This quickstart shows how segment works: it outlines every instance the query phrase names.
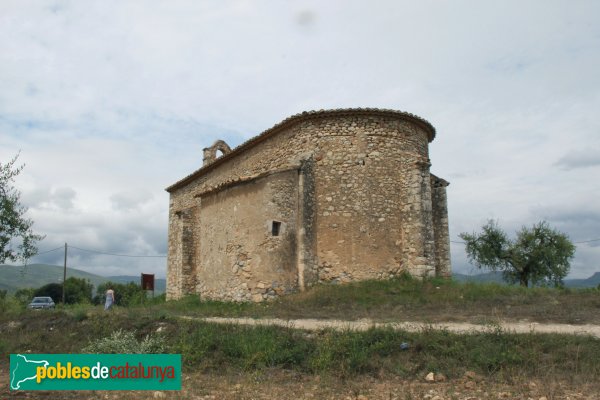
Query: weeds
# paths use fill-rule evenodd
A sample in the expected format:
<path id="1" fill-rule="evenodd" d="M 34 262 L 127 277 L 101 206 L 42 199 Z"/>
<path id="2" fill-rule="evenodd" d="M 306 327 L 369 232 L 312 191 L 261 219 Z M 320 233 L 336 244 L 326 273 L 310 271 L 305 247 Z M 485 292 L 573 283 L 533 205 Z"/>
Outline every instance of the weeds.
<path id="1" fill-rule="evenodd" d="M 17 323 L 13 320 L 0 322 L 1 339 L 0 350 L 4 352 L 61 353 L 95 352 L 112 353 L 166 352 L 182 354 L 183 368 L 187 371 L 201 371 L 258 373 L 272 368 L 345 379 L 360 375 L 378 376 L 388 374 L 406 378 L 421 377 L 430 372 L 442 373 L 450 378 L 461 377 L 468 369 L 482 375 L 503 380 L 519 377 L 544 378 L 582 382 L 593 380 L 600 374 L 600 340 L 592 337 L 554 334 L 515 334 L 503 331 L 499 325 L 490 325 L 489 330 L 462 335 L 427 327 L 419 332 L 408 332 L 389 329 L 371 329 L 363 332 L 326 330 L 309 332 L 283 327 L 223 325 L 141 313 L 136 314 L 126 309 L 118 309 L 108 313 L 98 309 L 89 309 L 85 319 L 79 316 L 82 311 L 69 309 L 35 313 L 23 311 Z"/>
<path id="2" fill-rule="evenodd" d="M 165 338 L 159 335 L 150 336 L 146 335 L 140 342 L 135 338 L 135 332 L 130 331 L 126 331 L 119 329 L 111 334 L 109 337 L 100 338 L 93 341 L 87 346 L 82 349 L 83 353 L 119 354 L 139 354 L 162 353 L 166 350 Z"/>
<path id="3" fill-rule="evenodd" d="M 308 342 L 301 340 L 302 333 L 289 329 L 264 326 L 258 326 L 251 329 L 236 325 L 220 325 L 187 321 L 179 327 L 177 340 L 174 344 L 173 350 L 183 355 L 184 364 L 190 367 L 202 367 L 206 369 L 218 369 L 228 365 L 236 365 L 245 371 L 273 367 L 284 367 L 293 368 L 304 363 L 304 359 L 309 348 Z"/>
<path id="4" fill-rule="evenodd" d="M 600 291 L 595 289 L 584 289 L 526 288 L 494 284 L 460 283 L 439 278 L 420 280 L 409 277 L 400 277 L 395 279 L 366 281 L 339 285 L 316 285 L 307 291 L 280 298 L 272 302 L 258 304 L 211 301 L 201 301 L 198 296 L 189 296 L 177 301 L 171 301 L 159 306 L 158 310 L 166 310 L 170 313 L 194 316 L 255 317 L 276 317 L 285 319 L 306 318 L 326 318 L 350 320 L 368 318 L 378 321 L 391 321 L 406 320 L 438 322 L 465 321 L 480 323 L 501 320 L 527 320 L 541 322 L 580 323 L 600 323 Z"/>
<path id="5" fill-rule="evenodd" d="M 593 289 L 586 290 L 512 287 L 491 284 L 459 283 L 447 280 L 419 280 L 404 277 L 387 281 L 371 281 L 341 285 L 320 285 L 310 290 L 263 304 L 203 301 L 197 296 L 189 296 L 178 301 L 166 302 L 161 297 L 132 308 L 117 307 L 109 312 L 90 305 L 69 306 L 52 311 L 31 312 L 10 295 L 0 300 L 0 351 L 5 353 L 22 351 L 66 353 L 83 351 L 98 352 L 168 352 L 181 353 L 185 370 L 238 371 L 257 373 L 274 368 L 346 379 L 354 376 L 389 374 L 410 378 L 432 371 L 451 377 L 460 377 L 467 370 L 502 379 L 518 377 L 540 377 L 584 382 L 600 375 L 600 340 L 590 337 L 553 334 L 514 334 L 503 331 L 497 321 L 526 318 L 533 321 L 578 322 L 600 323 L 600 291 Z M 429 327 L 415 333 L 374 328 L 363 332 L 326 330 L 310 333 L 288 328 L 257 326 L 220 325 L 178 318 L 178 315 L 201 316 L 304 317 L 354 319 L 443 321 L 462 320 L 478 321 L 488 325 L 487 331 L 461 335 Z"/>
<path id="6" fill-rule="evenodd" d="M 506 333 L 498 326 L 484 332 L 461 335 L 429 328 L 417 333 L 412 333 L 387 329 L 371 329 L 363 332 L 326 330 L 311 334 L 284 328 L 257 326 L 216 325 L 188 321 L 179 331 L 173 351 L 181 353 L 186 369 L 221 370 L 225 368 L 241 368 L 244 372 L 276 367 L 290 369 L 300 372 L 347 378 L 361 374 L 378 375 L 383 372 L 408 377 L 420 376 L 431 371 L 442 373 L 449 377 L 460 377 L 469 369 L 486 376 L 509 377 L 525 376 L 530 377 L 551 374 L 564 377 L 576 376 L 582 379 L 590 379 L 600 372 L 600 365 L 595 361 L 600 354 L 600 340 L 590 337 L 549 334 L 540 335 Z M 410 344 L 406 351 L 401 345 L 404 341 Z"/>

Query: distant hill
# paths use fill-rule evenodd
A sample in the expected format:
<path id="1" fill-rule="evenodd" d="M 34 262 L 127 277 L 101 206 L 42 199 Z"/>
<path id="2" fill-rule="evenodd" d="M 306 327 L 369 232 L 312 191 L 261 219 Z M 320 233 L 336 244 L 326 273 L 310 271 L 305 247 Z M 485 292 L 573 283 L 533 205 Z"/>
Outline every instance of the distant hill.
<path id="1" fill-rule="evenodd" d="M 64 267 L 60 266 L 43 264 L 32 264 L 25 267 L 21 266 L 4 265 L 0 265 L 0 290 L 7 290 L 10 294 L 21 288 L 37 288 L 49 283 L 55 283 L 62 282 Z M 117 283 L 140 282 L 140 276 L 118 276 L 106 277 L 73 268 L 67 268 L 67 278 L 72 277 L 87 279 L 96 287 L 100 284 L 110 281 Z M 155 294 L 160 294 L 165 291 L 166 283 L 165 279 L 156 279 L 155 284 Z"/>
<path id="2" fill-rule="evenodd" d="M 457 273 L 453 273 L 453 279 L 459 282 L 491 283 L 495 283 L 504 285 L 508 284 L 503 280 L 501 272 L 489 272 L 475 275 L 468 275 Z M 565 279 L 564 281 L 565 287 L 576 288 L 596 288 L 600 283 L 600 272 L 596 272 L 591 277 L 584 279 Z"/>
<path id="3" fill-rule="evenodd" d="M 494 283 L 506 285 L 507 283 L 503 280 L 501 272 L 488 272 L 480 274 L 472 275 L 468 275 L 457 273 L 452 274 L 453 279 L 459 282 L 464 282 L 487 283 Z"/>
<path id="4" fill-rule="evenodd" d="M 590 277 L 586 279 L 573 279 L 565 280 L 565 285 L 569 287 L 577 288 L 581 288 L 598 287 L 600 284 L 600 272 L 596 272 Z"/>
<path id="5" fill-rule="evenodd" d="M 125 284 L 131 282 L 139 284 L 141 277 L 139 276 L 127 276 L 124 275 L 120 276 L 110 276 L 105 279 L 115 283 L 121 283 Z M 155 278 L 155 294 L 160 294 L 166 292 L 166 279 L 159 278 Z"/>
<path id="6" fill-rule="evenodd" d="M 33 264 L 25 266 L 0 265 L 0 280 L 2 287 L 12 293 L 21 288 L 37 288 L 46 284 L 62 282 L 64 267 L 60 266 L 41 264 Z M 71 268 L 67 268 L 67 277 L 73 277 L 87 279 L 95 286 L 106 281 L 106 278 L 80 270 Z"/>

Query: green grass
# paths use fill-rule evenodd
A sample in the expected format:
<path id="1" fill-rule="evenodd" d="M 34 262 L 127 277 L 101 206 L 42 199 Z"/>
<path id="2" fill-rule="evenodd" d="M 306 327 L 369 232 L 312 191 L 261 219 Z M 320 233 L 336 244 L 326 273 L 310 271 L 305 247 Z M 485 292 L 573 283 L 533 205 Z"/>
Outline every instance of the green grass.
<path id="1" fill-rule="evenodd" d="M 192 379 L 186 384 L 198 387 L 194 380 L 216 376 L 229 383 L 240 377 L 265 379 L 273 374 L 301 381 L 339 382 L 343 387 L 357 381 L 421 381 L 428 372 L 443 374 L 452 380 L 449 385 L 462 384 L 465 371 L 473 371 L 485 378 L 485 387 L 534 381 L 544 388 L 566 384 L 579 390 L 585 387 L 591 393 L 597 392 L 597 378 L 600 374 L 600 339 L 589 336 L 553 334 L 515 334 L 501 330 L 495 321 L 524 319 L 543 322 L 600 323 L 600 291 L 593 289 L 582 290 L 541 288 L 527 289 L 490 284 L 460 283 L 442 280 L 418 280 L 404 278 L 388 281 L 371 281 L 341 285 L 320 285 L 307 291 L 262 304 L 202 301 L 197 295 L 166 303 L 162 295 L 135 307 L 117 307 L 106 313 L 102 306 L 82 305 L 59 306 L 54 311 L 28 311 L 10 295 L 0 300 L 0 354 L 0 371 L 8 371 L 8 353 L 79 353 L 100 343 L 116 342 L 110 345 L 119 352 L 124 342 L 131 351 L 140 348 L 146 337 L 161 345 L 168 352 L 182 354 L 184 379 Z M 486 331 L 462 335 L 430 328 L 417 332 L 377 329 L 362 331 L 305 331 L 283 327 L 210 324 L 197 318 L 183 318 L 204 316 L 357 319 L 366 317 L 381 321 L 467 321 L 485 323 Z M 108 340 L 116 332 L 123 332 L 127 340 Z"/>
<path id="2" fill-rule="evenodd" d="M 384 281 L 368 281 L 337 285 L 318 285 L 307 291 L 283 297 L 272 302 L 257 304 L 202 301 L 196 296 L 190 296 L 178 301 L 171 301 L 157 307 L 173 314 L 196 316 L 251 317 L 275 317 L 287 319 L 312 318 L 353 320 L 367 318 L 379 321 L 417 321 L 434 322 L 445 321 L 487 323 L 502 320 L 512 321 L 522 320 L 576 324 L 587 323 L 600 323 L 600 289 L 588 289 L 524 288 L 494 284 L 458 283 L 450 280 L 436 279 L 422 281 L 408 277 Z"/>
<path id="3" fill-rule="evenodd" d="M 260 326 L 219 325 L 161 315 L 145 315 L 122 309 L 107 313 L 98 308 L 89 308 L 85 318 L 80 318 L 78 309 L 43 312 L 24 312 L 17 321 L 0 316 L 0 329 L 2 333 L 0 348 L 5 354 L 21 352 L 42 353 L 78 353 L 87 346 L 118 331 L 133 332 L 139 341 L 147 336 L 163 338 L 167 351 L 182 354 L 184 371 L 202 371 L 220 374 L 253 372 L 278 369 L 345 379 L 360 375 L 382 376 L 391 375 L 407 378 L 420 377 L 431 371 L 456 379 L 469 370 L 494 379 L 505 381 L 520 377 L 542 379 L 558 379 L 576 383 L 594 380 L 600 373 L 600 339 L 583 336 L 552 334 L 514 334 L 505 332 L 492 325 L 486 332 L 461 335 L 442 330 L 426 329 L 420 332 L 395 331 L 390 329 L 371 329 L 363 332 L 323 330 L 316 332 L 307 332 L 289 328 Z M 402 350 L 401 343 L 409 343 L 409 350 Z"/>

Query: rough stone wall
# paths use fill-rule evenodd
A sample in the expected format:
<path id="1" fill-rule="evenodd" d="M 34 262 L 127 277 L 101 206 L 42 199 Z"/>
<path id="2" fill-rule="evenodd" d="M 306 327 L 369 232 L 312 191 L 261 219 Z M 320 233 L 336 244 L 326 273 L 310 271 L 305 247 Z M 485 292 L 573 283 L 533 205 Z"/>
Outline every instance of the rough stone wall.
<path id="1" fill-rule="evenodd" d="M 433 240 L 428 163 L 428 138 L 426 132 L 413 124 L 402 120 L 358 117 L 317 121 L 307 128 L 320 136 L 320 154 L 316 172 L 318 221 L 317 235 L 318 263 L 318 276 L 321 281 L 345 282 L 345 281 L 392 277 L 404 271 L 420 276 L 433 274 Z"/>
<path id="2" fill-rule="evenodd" d="M 312 157 L 302 161 L 299 169 L 298 202 L 298 222 L 297 226 L 298 232 L 297 266 L 298 270 L 298 288 L 302 290 L 311 285 L 318 280 L 318 274 L 316 266 L 316 253 L 317 235 L 316 230 L 317 206 L 315 196 L 315 161 Z"/>
<path id="3" fill-rule="evenodd" d="M 170 206 L 169 218 L 168 239 L 166 290 L 166 295 L 169 299 L 181 297 L 185 292 L 183 291 L 182 284 L 183 277 L 181 267 L 182 263 L 181 244 L 181 233 L 180 222 L 177 220 L 175 212 L 172 211 L 172 206 Z"/>
<path id="4" fill-rule="evenodd" d="M 185 294 L 192 293 L 183 289 L 193 285 L 197 286 L 204 284 L 197 281 L 197 276 L 186 275 L 182 269 L 185 257 L 180 249 L 181 235 L 183 221 L 177 216 L 196 207 L 201 207 L 201 198 L 203 193 L 217 192 L 219 188 L 238 185 L 274 171 L 297 169 L 301 168 L 301 160 L 309 159 L 310 155 L 302 154 L 301 149 L 305 147 L 303 141 L 307 137 L 295 136 L 295 129 L 281 133 L 250 149 L 241 155 L 214 169 L 210 170 L 190 183 L 171 192 L 169 218 L 170 223 L 169 236 L 169 246 L 167 287 L 167 298 L 178 298 Z M 203 225 L 203 221 L 198 221 L 197 229 Z M 195 264 L 200 263 L 197 254 Z M 202 248 L 202 243 L 198 243 L 198 247 Z M 306 249 L 309 254 L 312 249 Z"/>
<path id="5" fill-rule="evenodd" d="M 196 277 L 197 285 L 194 291 L 204 298 L 243 301 L 261 301 L 270 297 L 291 292 L 297 290 L 296 244 L 298 197 L 298 174 L 296 169 L 263 177 L 201 196 L 201 210 L 199 220 L 196 225 L 200 246 L 196 256 L 198 267 Z M 273 223 L 278 224 L 276 235 L 273 234 Z"/>
<path id="6" fill-rule="evenodd" d="M 436 244 L 437 237 L 443 238 L 443 226 L 437 234 L 434 225 L 437 221 L 444 222 L 443 207 L 435 207 L 438 196 L 429 172 L 428 145 L 431 135 L 422 125 L 408 118 L 369 112 L 350 113 L 302 118 L 224 162 L 214 161 L 215 165 L 171 188 L 167 296 L 174 299 L 192 291 L 207 297 L 235 300 L 254 300 L 307 287 L 319 281 L 335 282 L 390 277 L 404 271 L 418 276 L 431 275 L 439 271 L 449 271 L 449 255 L 446 269 L 435 268 L 444 258 L 444 248 Z M 263 279 L 254 274 L 246 275 L 234 255 L 245 253 L 207 242 L 213 236 L 202 233 L 202 227 L 213 230 L 219 219 L 210 215 L 224 215 L 218 207 L 230 208 L 249 200 L 257 212 L 251 226 L 264 225 L 269 218 L 267 211 L 278 195 L 271 190 L 260 189 L 255 198 L 245 193 L 247 185 L 265 185 L 260 182 L 278 171 L 294 171 L 296 183 L 283 189 L 284 197 L 295 198 L 287 207 L 281 202 L 280 213 L 289 206 L 287 217 L 297 222 L 288 224 L 289 246 L 273 250 L 279 256 L 294 261 L 278 271 L 276 266 L 283 263 L 273 260 L 273 270 L 269 270 L 266 263 L 256 270 L 266 274 Z M 195 219 L 193 231 L 195 269 L 184 267 L 188 253 L 181 245 L 188 221 L 178 216 L 189 212 Z M 264 232 L 250 231 L 231 240 L 231 246 L 254 247 Z M 242 229 L 248 221 L 238 220 L 228 229 Z"/>
<path id="7" fill-rule="evenodd" d="M 167 292 L 167 297 L 180 297 L 182 293 L 193 293 L 195 289 L 195 253 L 196 241 L 194 235 L 194 214 L 197 213 L 197 207 L 191 207 L 184 210 L 175 212 L 169 219 L 169 240 L 168 251 Z"/>
<path id="8" fill-rule="evenodd" d="M 230 146 L 222 140 L 217 140 L 211 147 L 203 149 L 203 165 L 211 163 L 215 161 L 217 157 L 217 151 L 221 151 L 222 154 L 225 155 L 231 152 Z"/>
<path id="9" fill-rule="evenodd" d="M 449 233 L 448 212 L 446 187 L 450 184 L 446 181 L 433 175 L 431 177 L 433 216 L 434 237 L 435 249 L 435 272 L 436 276 L 451 277 L 450 247 Z"/>

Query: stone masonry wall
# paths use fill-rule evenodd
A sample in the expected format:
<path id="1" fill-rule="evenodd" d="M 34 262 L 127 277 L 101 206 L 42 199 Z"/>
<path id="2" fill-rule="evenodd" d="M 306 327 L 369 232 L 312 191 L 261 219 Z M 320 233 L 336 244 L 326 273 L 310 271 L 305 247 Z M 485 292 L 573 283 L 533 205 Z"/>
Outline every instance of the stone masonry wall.
<path id="1" fill-rule="evenodd" d="M 432 193 L 433 219 L 435 250 L 435 272 L 436 276 L 451 277 L 450 246 L 448 214 L 446 187 L 449 183 L 444 180 L 432 175 L 431 180 Z"/>
<path id="2" fill-rule="evenodd" d="M 204 298 L 240 301 L 261 301 L 277 295 L 293 292 L 297 289 L 296 250 L 298 173 L 296 169 L 267 176 L 202 196 L 201 201 L 201 211 L 198 223 L 200 227 L 199 241 L 200 247 L 195 257 L 199 266 L 196 275 L 197 286 L 194 291 Z M 277 235 L 273 235 L 273 222 L 279 223 Z"/>
<path id="3" fill-rule="evenodd" d="M 183 182 L 170 187 L 169 248 L 167 286 L 167 298 L 174 298 L 194 292 L 209 298 L 258 301 L 276 295 L 308 287 L 317 282 L 340 282 L 394 276 L 403 271 L 419 276 L 450 273 L 449 254 L 436 240 L 447 237 L 447 220 L 438 188 L 432 188 L 427 145 L 433 134 L 414 117 L 384 112 L 351 110 L 337 113 L 316 112 L 284 126 L 277 132 L 220 163 L 218 159 Z M 223 213 L 216 211 L 216 207 L 230 208 L 235 205 L 252 204 L 256 211 L 252 226 L 267 224 L 276 191 L 258 188 L 266 176 L 279 171 L 290 171 L 284 197 L 295 200 L 279 208 L 280 218 L 296 219 L 297 223 L 288 223 L 288 246 L 272 250 L 274 259 L 291 261 L 277 273 L 277 261 L 270 267 L 263 265 L 265 276 L 246 275 L 232 264 L 233 259 L 223 259 L 218 252 L 227 252 L 228 245 L 255 248 L 266 230 L 239 235 L 216 246 L 201 229 L 214 229 Z M 193 268 L 186 267 L 189 245 L 181 246 L 190 233 L 189 221 L 185 215 L 195 218 L 191 228 L 194 245 Z M 255 197 L 243 195 L 249 186 L 257 186 Z M 227 229 L 243 229 L 246 223 L 240 220 Z M 438 222 L 446 225 L 434 230 Z"/>
<path id="4" fill-rule="evenodd" d="M 343 282 L 373 278 L 388 278 L 405 271 L 418 276 L 433 274 L 433 263 L 431 213 L 431 199 L 429 194 L 429 173 L 427 168 L 423 169 L 422 164 L 428 165 L 428 138 L 426 133 L 418 127 L 405 121 L 358 117 L 317 121 L 304 128 L 315 133 L 319 139 L 320 151 L 317 158 L 316 189 L 318 216 L 317 232 L 318 276 L 321 281 Z"/>

